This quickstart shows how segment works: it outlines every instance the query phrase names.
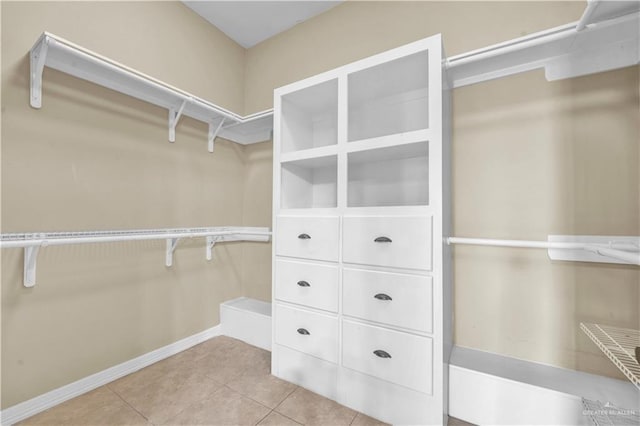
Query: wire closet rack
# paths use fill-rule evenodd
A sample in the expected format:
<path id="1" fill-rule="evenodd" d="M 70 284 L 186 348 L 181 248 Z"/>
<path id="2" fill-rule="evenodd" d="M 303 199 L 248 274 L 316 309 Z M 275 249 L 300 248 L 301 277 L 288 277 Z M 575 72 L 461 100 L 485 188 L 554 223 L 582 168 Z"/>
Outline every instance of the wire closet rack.
<path id="1" fill-rule="evenodd" d="M 153 240 L 166 240 L 166 248 L 165 265 L 170 268 L 173 264 L 173 254 L 180 240 L 187 238 L 205 238 L 206 259 L 211 261 L 213 248 L 216 243 L 232 241 L 252 241 L 265 242 L 269 241 L 271 233 L 268 227 L 238 227 L 233 226 L 229 227 L 168 228 L 162 229 L 114 230 L 62 232 L 23 233 L 16 233 L 0 234 L 0 248 L 24 248 L 24 270 L 23 283 L 26 288 L 35 286 L 37 254 L 40 248 L 49 246 L 77 244 Z"/>

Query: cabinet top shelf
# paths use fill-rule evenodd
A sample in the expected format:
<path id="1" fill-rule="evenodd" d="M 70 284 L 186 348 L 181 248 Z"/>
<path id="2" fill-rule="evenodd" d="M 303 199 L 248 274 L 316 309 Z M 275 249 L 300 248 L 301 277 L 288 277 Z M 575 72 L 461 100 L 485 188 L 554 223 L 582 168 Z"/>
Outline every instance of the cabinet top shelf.
<path id="1" fill-rule="evenodd" d="M 167 109 L 171 111 L 178 111 L 176 120 L 183 115 L 217 126 L 221 123 L 218 135 L 241 144 L 249 144 L 269 140 L 271 131 L 273 110 L 267 110 L 246 116 L 242 116 L 203 99 L 80 46 L 48 32 L 44 32 L 38 39 L 31 50 L 31 105 L 35 108 L 40 108 L 42 101 L 42 69 L 46 66 Z"/>

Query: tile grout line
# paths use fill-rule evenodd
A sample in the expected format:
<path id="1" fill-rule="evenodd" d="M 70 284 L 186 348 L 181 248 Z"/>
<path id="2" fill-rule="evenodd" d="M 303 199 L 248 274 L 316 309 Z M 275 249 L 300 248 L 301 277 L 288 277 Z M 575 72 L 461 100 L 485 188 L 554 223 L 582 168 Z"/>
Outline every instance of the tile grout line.
<path id="1" fill-rule="evenodd" d="M 276 411 L 294 392 L 300 388 L 300 386 L 295 385 L 294 389 L 290 392 L 287 395 L 279 404 L 271 410 L 282 416 L 293 421 L 298 424 L 303 425 L 305 423 L 301 423 L 294 419 L 278 411 Z"/>
<path id="2" fill-rule="evenodd" d="M 300 422 L 286 415 L 276 411 L 275 410 L 274 408 L 275 413 L 284 417 L 300 425 L 304 425 L 304 423 L 300 423 Z"/>
<path id="3" fill-rule="evenodd" d="M 163 422 L 162 424 L 170 424 L 169 422 L 184 412 L 189 409 L 197 403 L 205 401 L 207 398 L 212 397 L 222 389 L 225 385 L 223 384 L 208 396 L 203 397 L 200 399 L 195 401 L 190 399 L 183 409 L 180 410 L 175 414 Z M 209 376 L 205 375 L 208 379 L 213 381 L 219 384 L 218 382 L 210 378 Z"/>
<path id="4" fill-rule="evenodd" d="M 272 408 L 257 400 L 248 395 L 246 395 L 240 391 L 236 390 L 229 386 L 225 384 L 223 386 L 227 387 L 227 388 L 236 393 L 248 399 L 272 411 L 273 411 L 283 402 L 281 402 L 275 406 L 277 407 Z M 290 395 L 293 391 L 292 391 L 284 397 L 283 401 Z"/>
<path id="5" fill-rule="evenodd" d="M 274 410 L 278 410 L 276 409 L 281 406 L 284 402 L 286 400 L 297 390 L 301 387 L 300 386 L 294 385 L 295 386 L 282 400 L 281 402 L 274 407 Z M 278 413 L 281 414 L 283 413 Z"/>
<path id="6" fill-rule="evenodd" d="M 142 413 L 138 410 L 125 399 L 115 390 L 110 387 L 108 382 L 108 384 L 104 386 L 110 391 L 113 393 L 120 399 L 128 406 L 137 413 L 144 418 L 144 419 L 153 424 L 154 423 Z"/>
<path id="7" fill-rule="evenodd" d="M 256 403 L 268 409 L 269 411 L 266 415 L 259 419 L 259 421 L 253 425 L 257 425 L 266 418 L 270 414 L 275 410 L 271 408 L 240 392 L 232 388 L 225 384 L 222 386 L 225 387 L 232 392 L 233 392 Z"/>
<path id="8" fill-rule="evenodd" d="M 268 413 L 257 421 L 254 425 L 258 425 L 272 413 L 273 413 L 274 410 L 272 408 Z"/>

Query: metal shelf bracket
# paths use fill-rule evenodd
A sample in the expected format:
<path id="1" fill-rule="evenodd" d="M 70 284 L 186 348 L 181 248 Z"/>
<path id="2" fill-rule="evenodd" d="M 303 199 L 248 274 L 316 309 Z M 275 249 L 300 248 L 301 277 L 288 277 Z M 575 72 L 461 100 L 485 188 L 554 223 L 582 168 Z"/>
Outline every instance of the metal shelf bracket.
<path id="1" fill-rule="evenodd" d="M 175 250 L 180 239 L 181 238 L 171 238 L 166 240 L 166 258 L 165 263 L 167 267 L 171 267 L 173 264 L 173 254 Z"/>
<path id="2" fill-rule="evenodd" d="M 169 108 L 169 142 L 175 142 L 175 130 L 178 123 L 182 115 L 188 101 L 185 98 L 177 112 L 175 108 Z"/>
<path id="3" fill-rule="evenodd" d="M 30 52 L 30 105 L 34 108 L 40 108 L 42 104 L 42 77 L 47 55 L 47 53 L 50 41 L 48 37 L 44 36 L 40 41 Z"/>
<path id="4" fill-rule="evenodd" d="M 213 123 L 209 123 L 208 140 L 208 152 L 213 153 L 214 151 L 214 142 L 219 133 L 220 132 L 225 121 L 225 117 L 223 117 L 215 128 Z"/>
<path id="5" fill-rule="evenodd" d="M 215 246 L 217 239 L 217 237 L 213 236 L 210 236 L 206 237 L 206 260 L 212 260 L 213 258 L 213 247 Z"/>
<path id="6" fill-rule="evenodd" d="M 34 287 L 36 282 L 36 265 L 37 257 L 40 246 L 30 246 L 24 248 L 24 268 L 23 281 L 24 287 Z"/>

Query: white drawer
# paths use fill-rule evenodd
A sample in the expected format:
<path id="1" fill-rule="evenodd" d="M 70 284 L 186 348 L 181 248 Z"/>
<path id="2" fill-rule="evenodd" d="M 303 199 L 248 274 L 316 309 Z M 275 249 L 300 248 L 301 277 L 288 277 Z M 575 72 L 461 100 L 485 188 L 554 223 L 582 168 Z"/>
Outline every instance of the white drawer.
<path id="1" fill-rule="evenodd" d="M 275 306 L 275 324 L 274 328 L 275 342 L 288 347 L 337 364 L 338 356 L 338 322 L 337 318 L 279 305 Z"/>
<path id="2" fill-rule="evenodd" d="M 343 333 L 342 358 L 343 366 L 400 385 L 431 395 L 433 378 L 432 339 L 347 321 L 342 321 L 342 328 Z"/>
<path id="3" fill-rule="evenodd" d="M 433 307 L 432 302 L 432 277 L 350 269 L 344 268 L 343 273 L 343 313 L 346 315 L 406 328 L 424 332 L 432 332 Z"/>
<path id="4" fill-rule="evenodd" d="M 277 218 L 277 224 L 275 244 L 277 255 L 310 259 L 332 261 L 338 261 L 339 243 L 339 221 L 338 217 L 291 217 L 281 216 Z"/>
<path id="5" fill-rule="evenodd" d="M 431 270 L 432 264 L 432 216 L 396 217 L 355 217 L 344 217 L 343 228 L 343 262 L 351 263 L 426 270 Z"/>
<path id="6" fill-rule="evenodd" d="M 339 270 L 337 266 L 321 265 L 295 261 L 275 260 L 275 295 L 276 299 L 304 305 L 337 313 L 339 291 L 338 287 L 339 279 Z"/>

